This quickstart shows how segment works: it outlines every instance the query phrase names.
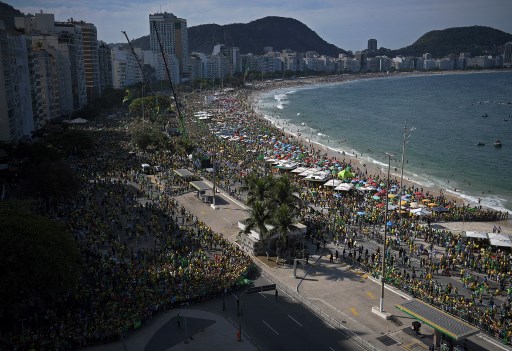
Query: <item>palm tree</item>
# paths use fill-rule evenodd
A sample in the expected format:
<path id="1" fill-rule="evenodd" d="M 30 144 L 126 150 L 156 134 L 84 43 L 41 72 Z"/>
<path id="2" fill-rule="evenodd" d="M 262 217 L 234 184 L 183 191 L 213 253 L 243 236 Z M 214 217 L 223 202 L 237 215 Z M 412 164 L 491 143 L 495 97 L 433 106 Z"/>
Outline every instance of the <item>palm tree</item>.
<path id="1" fill-rule="evenodd" d="M 249 233 L 252 229 L 256 228 L 259 230 L 260 238 L 263 243 L 268 239 L 267 259 L 269 258 L 270 244 L 270 238 L 269 236 L 270 232 L 266 226 L 270 221 L 271 217 L 271 213 L 268 206 L 263 202 L 259 201 L 255 201 L 250 209 L 250 217 L 246 221 L 246 225 L 244 233 Z"/>
<path id="2" fill-rule="evenodd" d="M 274 180 L 274 182 L 271 193 L 271 197 L 272 201 L 276 208 L 284 204 L 293 207 L 297 204 L 297 198 L 293 194 L 294 191 L 296 191 L 296 187 L 290 180 L 289 176 L 283 176 Z"/>
<path id="3" fill-rule="evenodd" d="M 283 243 L 287 243 L 289 234 L 294 227 L 295 219 L 295 212 L 294 208 L 286 204 L 281 204 L 274 213 L 271 223 L 275 226 L 274 230 L 279 233 L 278 245 L 276 247 L 276 263 L 279 259 L 279 254 L 282 248 Z"/>
<path id="4" fill-rule="evenodd" d="M 247 179 L 245 188 L 248 189 L 248 196 L 247 203 L 250 207 L 256 202 L 266 202 L 269 198 L 269 190 L 273 188 L 273 178 L 269 176 L 265 177 L 259 177 L 255 175 L 250 175 Z"/>

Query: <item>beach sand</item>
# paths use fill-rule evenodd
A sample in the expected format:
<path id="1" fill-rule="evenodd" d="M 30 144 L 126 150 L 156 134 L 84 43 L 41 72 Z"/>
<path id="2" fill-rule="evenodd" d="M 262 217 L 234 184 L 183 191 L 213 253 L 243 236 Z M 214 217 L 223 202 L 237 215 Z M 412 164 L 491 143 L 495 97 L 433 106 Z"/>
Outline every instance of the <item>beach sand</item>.
<path id="1" fill-rule="evenodd" d="M 363 171 L 370 178 L 378 176 L 382 180 L 386 180 L 388 171 L 387 167 L 368 161 L 360 155 L 338 152 L 318 143 L 312 141 L 302 136 L 298 136 L 291 132 L 286 126 L 280 125 L 278 120 L 269 120 L 290 139 L 292 143 L 297 143 L 311 149 L 311 147 L 321 155 L 327 155 L 328 158 L 335 158 L 339 161 L 350 164 L 355 171 Z M 267 94 L 271 91 L 309 85 L 315 85 L 371 78 L 395 77 L 397 75 L 391 74 L 376 74 L 363 76 L 357 75 L 329 77 L 331 79 L 307 79 L 299 81 L 288 81 L 269 84 L 253 92 L 248 97 L 248 101 L 252 102 L 253 110 L 262 95 Z M 493 226 L 502 227 L 502 232 L 512 234 L 512 220 L 505 220 L 494 222 L 437 222 L 448 230 L 457 231 L 479 231 L 492 232 Z M 433 196 L 443 195 L 447 202 L 452 202 L 459 206 L 465 205 L 472 206 L 479 206 L 475 203 L 467 203 L 463 198 L 456 195 L 452 191 L 448 192 L 444 189 L 428 187 L 418 184 L 404 176 L 402 183 L 404 187 L 417 189 L 425 194 L 429 194 Z M 390 181 L 395 180 L 399 185 L 401 181 L 401 155 L 394 155 L 391 159 L 390 166 Z M 433 73 L 416 73 L 400 73 L 401 76 L 410 75 L 428 75 Z M 262 120 L 269 121 L 263 115 L 256 110 L 255 112 Z M 387 158 L 382 161 L 387 163 L 388 162 Z"/>

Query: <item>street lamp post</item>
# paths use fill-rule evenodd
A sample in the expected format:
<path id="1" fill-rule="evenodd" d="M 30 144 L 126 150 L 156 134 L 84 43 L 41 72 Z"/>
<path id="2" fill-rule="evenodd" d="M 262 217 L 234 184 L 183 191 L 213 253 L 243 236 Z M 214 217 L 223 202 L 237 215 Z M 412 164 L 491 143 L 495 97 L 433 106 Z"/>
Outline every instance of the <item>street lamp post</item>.
<path id="1" fill-rule="evenodd" d="M 402 217 L 401 210 L 402 210 L 401 201 L 402 201 L 401 197 L 403 192 L 402 187 L 403 189 L 403 181 L 404 167 L 405 151 L 405 147 L 407 143 L 407 139 L 411 136 L 410 132 L 414 131 L 415 129 L 414 127 L 410 128 L 408 132 L 407 127 L 407 121 L 405 121 L 403 136 L 402 154 L 401 159 L 401 172 L 400 189 L 399 210 L 399 214 L 400 218 Z"/>
<path id="2" fill-rule="evenodd" d="M 215 209 L 216 207 L 216 179 L 215 160 L 215 152 L 213 152 L 212 155 L 212 160 L 213 178 L 213 196 L 212 203 L 211 207 Z"/>
<path id="3" fill-rule="evenodd" d="M 390 159 L 394 156 L 386 152 L 386 156 L 388 159 L 388 166 L 386 188 L 386 201 L 385 206 L 384 227 L 384 231 L 383 254 L 382 262 L 381 283 L 381 293 L 380 304 L 379 308 L 381 313 L 384 313 L 384 300 L 385 280 L 386 258 L 386 251 L 388 224 L 387 225 L 388 219 L 388 215 L 389 193 L 389 189 L 390 167 Z"/>

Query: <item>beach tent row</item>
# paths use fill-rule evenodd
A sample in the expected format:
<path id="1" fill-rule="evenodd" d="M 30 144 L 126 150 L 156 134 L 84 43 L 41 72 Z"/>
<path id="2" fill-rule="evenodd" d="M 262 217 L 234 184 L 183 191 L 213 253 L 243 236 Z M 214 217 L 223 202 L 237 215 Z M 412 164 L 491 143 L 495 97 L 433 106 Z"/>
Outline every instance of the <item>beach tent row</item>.
<path id="1" fill-rule="evenodd" d="M 472 231 L 465 231 L 464 236 L 468 238 L 483 239 L 489 240 L 491 245 L 492 246 L 507 247 L 512 248 L 512 239 L 510 235 L 501 233 L 491 233 Z"/>
<path id="2" fill-rule="evenodd" d="M 195 113 L 194 112 L 194 117 L 198 118 L 200 120 L 207 120 L 214 116 L 210 113 L 205 111 L 199 111 Z"/>

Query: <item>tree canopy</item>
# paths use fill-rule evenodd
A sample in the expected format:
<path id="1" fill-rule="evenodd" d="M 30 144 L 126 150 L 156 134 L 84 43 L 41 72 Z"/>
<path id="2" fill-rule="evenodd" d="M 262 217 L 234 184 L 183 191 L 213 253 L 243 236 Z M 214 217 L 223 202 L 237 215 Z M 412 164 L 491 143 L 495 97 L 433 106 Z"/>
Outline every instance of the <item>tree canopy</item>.
<path id="1" fill-rule="evenodd" d="M 82 267 L 82 261 L 75 242 L 63 224 L 40 216 L 33 215 L 20 206 L 1 204 L 0 209 L 0 264 L 1 269 L 0 278 L 0 313 L 12 320 L 34 312 L 23 308 L 31 309 L 34 304 L 41 304 L 51 300 L 67 292 L 77 284 Z"/>
<path id="2" fill-rule="evenodd" d="M 128 108 L 130 113 L 134 115 L 138 116 L 146 120 L 149 120 L 155 122 L 163 122 L 162 116 L 163 117 L 173 112 L 173 108 L 174 104 L 169 97 L 163 96 L 147 96 L 139 98 L 135 98 L 130 104 Z"/>
<path id="3" fill-rule="evenodd" d="M 166 136 L 158 127 L 151 123 L 141 122 L 137 122 L 132 125 L 130 129 L 132 140 L 133 143 L 142 150 L 146 150 L 150 148 L 158 148 L 164 146 L 167 138 Z"/>

